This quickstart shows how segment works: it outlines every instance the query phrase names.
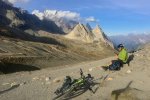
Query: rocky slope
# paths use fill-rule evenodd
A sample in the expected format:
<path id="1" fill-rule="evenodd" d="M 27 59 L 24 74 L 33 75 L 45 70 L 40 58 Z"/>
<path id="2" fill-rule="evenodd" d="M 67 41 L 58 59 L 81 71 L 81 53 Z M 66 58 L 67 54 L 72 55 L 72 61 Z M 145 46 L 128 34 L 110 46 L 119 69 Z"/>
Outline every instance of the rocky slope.
<path id="1" fill-rule="evenodd" d="M 4 36 L 0 36 L 0 59 L 1 63 L 0 64 L 2 68 L 0 72 L 7 73 L 7 70 L 9 70 L 10 74 L 12 69 L 13 70 L 12 72 L 20 71 L 24 71 L 24 69 L 20 70 L 16 69 L 23 67 L 28 68 L 30 66 L 34 66 L 40 69 L 49 67 L 53 67 L 77 63 L 84 61 L 86 61 L 100 59 L 113 55 L 112 51 L 114 50 L 110 47 L 104 44 L 98 43 L 91 43 L 93 44 L 85 43 L 80 41 L 76 41 L 64 38 L 63 36 L 59 35 L 55 35 L 48 33 L 45 38 L 43 34 L 47 34 L 42 32 L 42 36 L 39 32 L 40 37 L 31 37 L 25 34 L 23 37 L 22 34 L 20 39 L 20 34 L 18 34 L 18 38 L 17 40 L 17 35 L 15 35 L 10 31 L 5 29 L 1 30 L 6 32 L 0 32 L 1 33 L 5 34 L 7 33 L 9 37 Z M 21 65 L 19 66 L 15 66 L 17 67 L 13 66 L 17 64 Z M 16 38 L 12 38 L 13 35 Z M 11 63 L 13 67 L 11 67 Z M 26 67 L 24 66 L 22 65 L 26 65 Z"/>

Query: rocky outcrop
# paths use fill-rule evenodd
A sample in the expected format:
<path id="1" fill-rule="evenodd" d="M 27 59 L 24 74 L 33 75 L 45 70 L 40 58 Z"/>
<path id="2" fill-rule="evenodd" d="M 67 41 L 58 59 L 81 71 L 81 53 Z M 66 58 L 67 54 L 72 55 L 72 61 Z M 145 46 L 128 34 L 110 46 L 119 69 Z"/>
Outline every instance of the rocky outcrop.
<path id="1" fill-rule="evenodd" d="M 95 41 L 99 41 L 111 46 L 113 48 L 114 48 L 113 43 L 111 41 L 108 37 L 103 31 L 98 24 L 92 31 L 95 36 Z"/>
<path id="2" fill-rule="evenodd" d="M 106 35 L 105 35 L 101 28 L 97 25 L 92 31 L 95 36 L 95 40 L 104 42 L 109 39 L 107 37 Z"/>
<path id="3" fill-rule="evenodd" d="M 108 45 L 112 47 L 113 48 L 114 48 L 113 43 L 111 41 L 102 30 L 98 25 L 92 30 L 91 26 L 88 24 L 84 25 L 80 23 L 79 24 L 67 35 L 66 36 L 67 38 L 72 39 L 73 39 L 86 42 L 89 43 L 96 42 L 100 42 L 100 43 Z"/>
<path id="4" fill-rule="evenodd" d="M 11 27 L 16 27 L 20 25 L 24 25 L 25 23 L 25 21 L 21 20 L 16 16 L 15 12 L 14 12 L 11 10 L 7 10 L 6 15 L 6 17 L 12 22 L 8 25 Z"/>
<path id="5" fill-rule="evenodd" d="M 65 36 L 68 38 L 77 40 L 87 42 L 93 42 L 95 37 L 93 33 L 89 30 L 89 28 L 84 25 L 80 23 L 77 25 L 76 25 L 74 29 L 67 35 Z"/>

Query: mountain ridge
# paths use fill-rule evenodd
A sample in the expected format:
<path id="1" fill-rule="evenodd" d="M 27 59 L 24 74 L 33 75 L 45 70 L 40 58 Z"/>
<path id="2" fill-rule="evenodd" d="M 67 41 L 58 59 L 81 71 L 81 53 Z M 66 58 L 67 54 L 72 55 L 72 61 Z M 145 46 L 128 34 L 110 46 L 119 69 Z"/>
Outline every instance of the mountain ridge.
<path id="1" fill-rule="evenodd" d="M 36 31 L 41 30 L 43 30 L 49 32 L 63 34 L 63 32 L 53 21 L 44 19 L 44 20 L 41 21 L 37 16 L 30 14 L 26 11 L 8 4 L 5 2 L 1 0 L 0 1 L 0 17 L 2 21 L 1 23 L 0 21 L 0 25 L 7 26 L 20 29 L 20 30 L 24 31 L 30 29 L 36 32 Z"/>
<path id="2" fill-rule="evenodd" d="M 102 29 L 97 25 L 93 30 L 91 27 L 88 23 L 85 25 L 80 23 L 78 24 L 77 24 L 71 32 L 65 36 L 67 38 L 77 40 L 83 41 L 88 43 L 99 42 L 103 43 L 110 46 L 110 47 L 114 48 L 113 44 L 106 34 L 102 31 Z"/>
<path id="3" fill-rule="evenodd" d="M 110 36 L 111 39 L 115 46 L 116 46 L 121 43 L 125 45 L 125 46 L 128 50 L 129 51 L 135 51 L 139 49 L 140 47 L 141 46 L 145 44 L 150 42 L 150 34 L 144 34 L 140 33 L 142 34 L 136 34 L 122 35 Z"/>

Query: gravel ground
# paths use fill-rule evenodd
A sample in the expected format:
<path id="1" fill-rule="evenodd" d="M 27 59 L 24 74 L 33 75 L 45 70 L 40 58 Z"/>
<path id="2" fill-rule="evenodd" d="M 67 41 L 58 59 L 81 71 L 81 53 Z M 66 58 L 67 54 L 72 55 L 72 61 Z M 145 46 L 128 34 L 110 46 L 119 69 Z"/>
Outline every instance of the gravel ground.
<path id="1" fill-rule="evenodd" d="M 93 89 L 95 92 L 95 94 L 88 90 L 81 94 L 72 98 L 68 98 L 67 100 L 93 100 L 91 99 L 98 100 L 127 100 L 125 99 L 132 100 L 149 100 L 150 98 L 150 91 L 149 82 L 150 84 L 149 64 L 148 60 L 145 60 L 145 62 L 138 62 L 141 58 L 136 55 L 140 53 L 136 53 L 134 59 L 131 63 L 130 66 L 126 65 L 119 71 L 104 71 L 101 67 L 101 66 L 106 65 L 108 65 L 111 60 L 115 58 L 112 57 L 96 61 L 87 62 L 83 62 L 78 64 L 72 65 L 73 66 L 68 65 L 61 67 L 56 67 L 55 69 L 49 68 L 36 71 L 24 72 L 19 72 L 11 74 L 0 75 L 0 96 L 1 100 L 51 100 L 56 96 L 54 92 L 63 82 L 63 80 L 66 75 L 70 75 L 73 78 L 78 78 L 79 76 L 79 69 L 82 68 L 85 74 L 89 73 L 92 74 L 99 84 L 94 86 Z M 146 64 L 145 65 L 142 69 L 141 66 L 142 64 Z M 106 78 L 105 80 L 103 79 L 100 80 L 101 77 Z"/>

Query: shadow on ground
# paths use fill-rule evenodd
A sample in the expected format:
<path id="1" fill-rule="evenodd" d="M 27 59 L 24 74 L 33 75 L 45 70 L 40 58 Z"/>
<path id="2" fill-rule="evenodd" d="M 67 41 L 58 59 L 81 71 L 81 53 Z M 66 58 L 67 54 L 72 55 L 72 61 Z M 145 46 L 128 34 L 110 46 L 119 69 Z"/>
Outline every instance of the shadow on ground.
<path id="1" fill-rule="evenodd" d="M 1 61 L 0 66 L 0 73 L 3 74 L 7 74 L 16 72 L 25 71 L 31 71 L 40 70 L 40 68 L 34 66 L 28 65 L 19 64 L 9 63 L 2 63 Z"/>
<path id="2" fill-rule="evenodd" d="M 131 82 L 133 81 L 129 82 L 125 88 L 120 89 L 112 91 L 111 96 L 111 100 L 140 100 L 136 97 L 137 95 L 137 93 L 141 93 L 142 91 L 138 89 L 134 88 L 132 88 L 129 86 L 133 83 Z"/>
<path id="3" fill-rule="evenodd" d="M 134 54 L 133 54 L 129 56 L 127 62 L 127 63 L 129 67 L 130 63 L 134 58 Z"/>

